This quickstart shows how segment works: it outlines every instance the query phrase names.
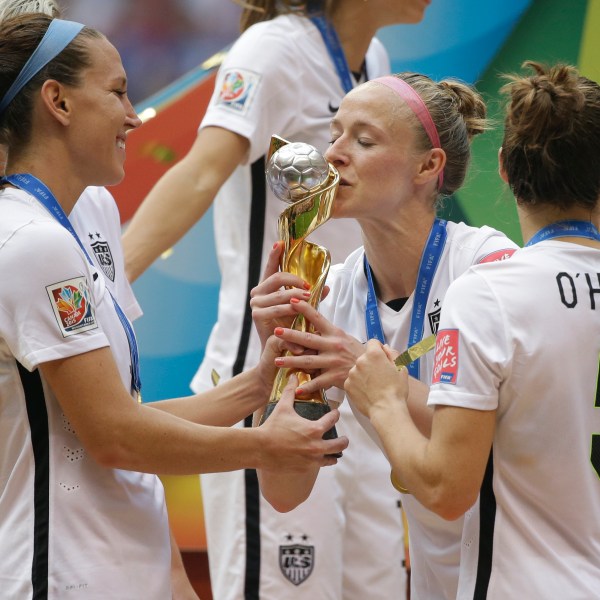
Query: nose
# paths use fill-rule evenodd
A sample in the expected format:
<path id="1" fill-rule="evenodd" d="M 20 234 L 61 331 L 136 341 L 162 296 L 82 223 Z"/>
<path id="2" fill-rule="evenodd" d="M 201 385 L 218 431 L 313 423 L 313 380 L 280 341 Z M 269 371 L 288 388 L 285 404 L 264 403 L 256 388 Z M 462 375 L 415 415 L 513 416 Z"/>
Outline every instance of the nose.
<path id="1" fill-rule="evenodd" d="M 335 141 L 331 143 L 329 147 L 326 151 L 324 155 L 327 161 L 336 166 L 347 163 L 348 161 L 346 154 L 343 151 L 343 142 L 341 141 L 342 137 L 338 137 Z"/>
<path id="2" fill-rule="evenodd" d="M 125 124 L 127 131 L 132 130 L 138 128 L 142 123 L 129 99 L 127 101 L 126 121 Z"/>

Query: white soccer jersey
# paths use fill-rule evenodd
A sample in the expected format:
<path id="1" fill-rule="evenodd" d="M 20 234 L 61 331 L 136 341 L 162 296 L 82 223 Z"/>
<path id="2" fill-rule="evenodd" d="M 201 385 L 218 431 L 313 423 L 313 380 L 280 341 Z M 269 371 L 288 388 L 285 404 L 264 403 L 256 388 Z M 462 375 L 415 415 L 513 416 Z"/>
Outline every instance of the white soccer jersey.
<path id="1" fill-rule="evenodd" d="M 170 597 L 170 547 L 168 523 L 162 485 L 156 476 L 101 467 L 86 454 L 76 434 L 36 367 L 41 363 L 71 356 L 110 345 L 125 386 L 130 387 L 130 359 L 128 342 L 109 295 L 102 272 L 89 264 L 73 238 L 37 201 L 24 192 L 7 188 L 0 195 L 0 340 L 0 595 L 7 598 L 45 597 L 61 600 L 73 594 L 82 599 L 149 598 L 162 599 Z M 90 224 L 93 219 L 81 214 L 82 219 Z M 110 240 L 116 232 L 106 233 Z"/>
<path id="2" fill-rule="evenodd" d="M 217 320 L 208 342 L 205 357 L 191 387 L 196 391 L 212 387 L 211 374 L 213 368 L 225 379 L 257 364 L 261 346 L 250 318 L 249 291 L 259 282 L 268 252 L 278 237 L 276 221 L 287 205 L 275 197 L 265 184 L 265 157 L 273 133 L 291 141 L 307 142 L 324 152 L 329 144 L 329 124 L 345 93 L 319 32 L 309 19 L 286 14 L 251 27 L 234 43 L 218 73 L 215 91 L 200 127 L 219 126 L 244 136 L 251 142 L 247 160 L 223 186 L 214 204 L 214 224 L 218 258 L 222 276 Z M 328 507 L 332 504 L 331 474 L 320 474 L 311 498 L 296 510 L 281 516 L 260 495 L 254 471 L 202 475 L 202 489 L 211 573 L 211 584 L 215 600 L 303 598 L 311 595 L 322 600 L 332 600 L 390 596 L 389 584 L 383 575 L 380 555 L 360 556 L 360 543 L 344 537 L 342 505 L 333 517 Z M 361 244 L 360 231 L 354 220 L 346 219 L 322 225 L 310 239 L 327 247 L 337 263 Z M 373 39 L 366 58 L 366 73 L 371 79 L 389 73 L 389 61 L 381 43 Z M 393 590 L 403 587 L 402 557 L 384 557 L 386 566 L 394 561 Z M 359 577 L 358 588 L 348 581 L 359 574 L 358 563 L 373 565 L 374 573 Z M 379 536 L 364 527 L 362 540 Z M 302 566 L 294 567 L 296 552 L 302 553 Z M 346 556 L 340 553 L 340 547 L 346 548 Z M 389 509 L 398 514 L 395 504 Z M 398 537 L 402 537 L 400 520 Z"/>
<path id="3" fill-rule="evenodd" d="M 402 495 L 402 503 L 408 518 L 411 568 L 411 600 L 452 600 L 456 594 L 462 530 L 462 519 L 449 523 L 425 508 L 410 495 Z M 476 228 L 448 222 L 447 227 L 448 237 L 434 277 L 425 310 L 424 337 L 436 332 L 448 285 L 472 265 L 482 261 L 497 260 L 510 256 L 516 246 L 502 234 L 488 227 Z M 365 318 L 367 282 L 363 264 L 364 253 L 362 248 L 353 253 L 344 264 L 332 267 L 327 283 L 332 290 L 320 306 L 320 313 L 360 341 L 367 341 Z M 413 293 L 399 312 L 378 301 L 379 314 L 387 344 L 399 350 L 407 349 L 414 295 Z M 430 353 L 420 359 L 420 379 L 427 384 L 431 381 L 433 357 Z M 389 478 L 390 468 L 386 461 L 385 489 L 361 487 L 362 492 L 373 496 L 393 490 Z M 367 418 L 357 411 L 353 411 L 359 422 L 382 449 L 381 442 Z M 340 406 L 341 418 L 337 429 L 345 434 L 346 422 L 351 419 L 349 401 Z M 334 388 L 327 392 L 328 399 L 339 401 L 344 399 L 344 391 Z M 342 476 L 347 468 L 344 457 L 333 470 Z M 354 451 L 351 437 L 351 443 L 345 455 Z"/>
<path id="4" fill-rule="evenodd" d="M 458 599 L 482 598 L 504 600 L 508 598 L 593 599 L 600 595 L 600 410 L 598 368 L 600 349 L 600 250 L 554 240 L 521 249 L 506 264 L 475 267 L 449 289 L 440 327 L 430 404 L 497 411 L 492 457 L 480 496 L 481 514 L 475 512 L 466 520 Z M 445 351 L 439 344 L 443 334 Z"/>
<path id="5" fill-rule="evenodd" d="M 104 274 L 107 286 L 129 319 L 133 321 L 142 315 L 142 311 L 136 299 L 130 284 L 125 274 L 123 253 L 121 242 L 121 227 L 119 211 L 114 199 L 105 187 L 87 187 L 68 216 L 69 220 L 85 247 L 88 254 Z"/>

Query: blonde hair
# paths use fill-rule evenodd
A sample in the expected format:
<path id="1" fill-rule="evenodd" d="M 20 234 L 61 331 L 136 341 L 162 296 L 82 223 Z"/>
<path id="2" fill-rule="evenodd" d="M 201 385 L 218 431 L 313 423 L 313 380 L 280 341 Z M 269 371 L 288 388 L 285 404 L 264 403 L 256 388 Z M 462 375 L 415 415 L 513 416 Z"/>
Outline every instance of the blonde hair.
<path id="1" fill-rule="evenodd" d="M 54 18 L 60 18 L 61 10 L 55 0 L 0 0 L 0 22 L 12 17 L 27 13 L 42 13 Z"/>
<path id="2" fill-rule="evenodd" d="M 438 83 L 424 75 L 408 72 L 394 75 L 410 85 L 423 101 L 437 130 L 441 147 L 446 155 L 446 163 L 443 176 L 443 184 L 437 193 L 450 195 L 455 192 L 463 185 L 471 156 L 471 148 L 470 143 L 473 137 L 484 132 L 488 127 L 486 117 L 486 106 L 480 94 L 472 87 L 457 80 L 447 79 Z M 432 143 L 425 130 L 415 116 L 414 118 L 418 150 L 424 151 L 432 149 Z M 373 85 L 367 81 L 366 86 Z"/>
<path id="3" fill-rule="evenodd" d="M 242 33 L 251 26 L 257 23 L 270 20 L 281 14 L 293 13 L 305 16 L 310 12 L 316 12 L 323 14 L 327 17 L 331 17 L 333 6 L 336 0 L 232 0 L 237 4 L 243 8 L 240 20 L 240 29 Z"/>

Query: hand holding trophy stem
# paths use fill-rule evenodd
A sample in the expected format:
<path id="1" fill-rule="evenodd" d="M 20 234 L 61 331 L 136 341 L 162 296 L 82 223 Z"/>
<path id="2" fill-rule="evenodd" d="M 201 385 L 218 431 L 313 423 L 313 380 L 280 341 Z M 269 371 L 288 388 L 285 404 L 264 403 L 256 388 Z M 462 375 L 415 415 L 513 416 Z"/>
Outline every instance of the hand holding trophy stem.
<path id="1" fill-rule="evenodd" d="M 311 293 L 308 302 L 317 309 L 331 262 L 329 250 L 306 240 L 309 235 L 330 218 L 339 183 L 339 173 L 314 147 L 304 143 L 291 143 L 277 136 L 272 136 L 266 172 L 267 180 L 275 196 L 291 204 L 281 214 L 278 221 L 279 236 L 284 245 L 280 266 L 282 270 L 299 276 L 311 285 Z M 295 401 L 295 410 L 301 417 L 316 421 L 331 410 L 322 389 L 310 397 Z M 271 413 L 285 388 L 292 370 L 287 368 L 280 368 L 276 376 L 269 401 L 261 421 L 265 421 Z M 290 328 L 299 331 L 311 331 L 312 327 L 302 315 L 297 315 Z M 310 380 L 310 374 L 295 370 L 300 385 Z M 323 437 L 330 440 L 338 436 L 333 426 Z"/>

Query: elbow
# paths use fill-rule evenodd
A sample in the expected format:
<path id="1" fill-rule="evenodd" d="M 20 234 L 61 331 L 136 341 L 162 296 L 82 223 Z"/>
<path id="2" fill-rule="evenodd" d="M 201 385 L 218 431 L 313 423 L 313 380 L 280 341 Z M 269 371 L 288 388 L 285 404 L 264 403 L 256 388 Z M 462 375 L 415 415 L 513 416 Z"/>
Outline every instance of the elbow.
<path id="1" fill-rule="evenodd" d="M 278 493 L 271 493 L 267 490 L 261 490 L 262 494 L 265 499 L 272 507 L 276 511 L 280 513 L 286 513 L 292 511 L 305 501 L 309 497 L 309 493 L 304 496 L 287 497 Z"/>
<path id="2" fill-rule="evenodd" d="M 267 497 L 266 499 L 275 511 L 281 513 L 285 513 L 289 512 L 298 506 L 298 504 L 283 501 L 283 502 L 275 500 L 269 500 Z"/>
<path id="3" fill-rule="evenodd" d="M 103 427 L 101 431 L 88 432 L 88 436 L 81 436 L 80 438 L 87 454 L 98 464 L 102 467 L 109 469 L 139 470 L 139 457 L 136 450 L 133 437 L 122 428 L 120 423 L 113 427 L 109 426 Z"/>
<path id="4" fill-rule="evenodd" d="M 445 520 L 450 521 L 456 520 L 463 516 L 477 501 L 478 493 L 473 493 L 465 490 L 441 489 L 432 494 L 427 504 L 427 508 Z"/>
<path id="5" fill-rule="evenodd" d="M 286 513 L 292 511 L 305 501 L 310 496 L 311 488 L 295 489 L 286 486 L 284 482 L 278 482 L 277 480 L 273 482 L 265 481 L 269 477 L 264 477 L 259 470 L 259 486 L 263 497 L 272 507 L 276 511 L 280 513 Z"/>
<path id="6" fill-rule="evenodd" d="M 106 443 L 104 444 L 95 444 L 86 449 L 89 455 L 102 467 L 112 469 L 133 469 L 133 462 L 129 454 L 126 449 L 117 443 Z"/>

